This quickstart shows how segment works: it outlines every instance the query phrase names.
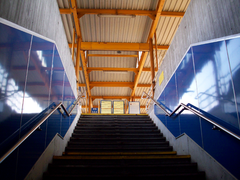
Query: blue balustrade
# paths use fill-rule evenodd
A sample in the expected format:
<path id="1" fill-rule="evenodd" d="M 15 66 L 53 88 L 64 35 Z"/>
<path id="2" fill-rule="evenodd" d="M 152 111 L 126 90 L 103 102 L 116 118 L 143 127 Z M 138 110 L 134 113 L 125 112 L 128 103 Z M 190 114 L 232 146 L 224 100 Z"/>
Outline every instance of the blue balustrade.
<path id="1" fill-rule="evenodd" d="M 178 67 L 174 73 L 163 91 L 157 101 L 163 104 L 172 111 L 181 103 L 187 104 L 190 103 L 193 107 L 198 108 L 204 114 L 211 119 L 230 130 L 240 135 L 240 120 L 239 116 L 240 100 L 240 85 L 238 81 L 240 77 L 240 58 L 239 54 L 240 46 L 240 40 L 239 35 L 235 37 L 227 38 L 213 42 L 205 43 L 197 45 L 193 45 L 189 48 Z M 212 130 L 213 125 L 188 111 L 184 111 L 180 115 L 171 117 L 165 116 L 164 112 L 158 107 L 155 105 L 154 109 L 156 115 L 175 137 L 177 137 L 184 133 L 191 137 L 196 143 L 212 156 L 235 176 L 240 179 L 240 173 L 239 169 L 240 165 L 240 158 L 239 153 L 240 145 L 240 141 L 222 131 Z"/>
<path id="2" fill-rule="evenodd" d="M 22 136 L 48 112 L 54 103 L 63 102 L 64 106 L 69 110 L 74 102 L 76 100 L 71 87 L 55 43 L 36 36 L 31 33 L 24 32 L 16 28 L 11 27 L 0 22 L 0 32 L 1 36 L 0 41 L 0 151 L 1 155 L 15 142 Z M 57 111 L 49 117 L 47 121 L 41 125 L 41 131 L 36 131 L 7 158 L 0 165 L 0 173 L 1 179 L 23 179 L 43 152 L 53 138 L 58 133 L 64 137 L 76 115 L 76 109 L 71 117 L 64 116 Z"/>

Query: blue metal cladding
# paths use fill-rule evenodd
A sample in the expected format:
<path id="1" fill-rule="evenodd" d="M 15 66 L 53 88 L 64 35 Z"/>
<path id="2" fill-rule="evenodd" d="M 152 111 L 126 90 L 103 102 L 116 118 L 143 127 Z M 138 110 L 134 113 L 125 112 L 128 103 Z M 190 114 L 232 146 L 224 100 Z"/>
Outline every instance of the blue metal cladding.
<path id="1" fill-rule="evenodd" d="M 0 23 L 0 75 L 0 156 L 35 123 L 41 118 L 44 114 L 37 118 L 33 118 L 44 110 L 47 111 L 52 103 L 56 103 L 63 102 L 68 111 L 75 100 L 75 96 L 71 87 L 56 46 L 53 42 L 48 41 L 30 34 Z M 1 179 L 23 179 L 27 174 L 53 138 L 58 133 L 64 137 L 76 115 L 77 111 L 75 109 L 72 116 L 68 117 L 63 115 L 57 111 L 44 123 L 41 126 L 42 131 L 36 131 L 7 158 L 0 165 L 0 169 Z"/>
<path id="2" fill-rule="evenodd" d="M 158 101 L 164 104 L 172 111 L 181 103 L 187 104 L 189 103 L 193 106 L 200 109 L 205 115 L 230 130 L 240 135 L 239 115 L 240 101 L 240 86 L 238 80 L 240 77 L 240 58 L 239 54 L 240 46 L 240 38 L 234 38 L 230 39 L 191 46 L 182 60 L 172 77 L 169 81 L 162 94 L 159 96 Z M 239 153 L 240 145 L 240 141 L 222 131 L 212 130 L 212 125 L 199 117 L 185 110 L 181 115 L 171 117 L 166 117 L 161 109 L 156 106 L 154 108 L 156 115 L 175 137 L 177 137 L 183 133 L 185 133 L 189 136 L 201 147 L 212 156 L 235 176 L 240 180 L 240 174 L 239 170 L 240 164 L 240 157 Z"/>

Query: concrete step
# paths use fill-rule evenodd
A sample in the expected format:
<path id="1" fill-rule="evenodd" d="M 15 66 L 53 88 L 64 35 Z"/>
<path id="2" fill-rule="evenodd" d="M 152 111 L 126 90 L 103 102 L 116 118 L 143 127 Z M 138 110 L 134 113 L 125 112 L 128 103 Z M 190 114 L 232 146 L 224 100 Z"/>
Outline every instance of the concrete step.
<path id="1" fill-rule="evenodd" d="M 147 156 L 152 155 L 150 156 L 157 155 L 177 155 L 177 152 L 175 151 L 157 151 L 151 152 L 145 151 L 147 152 L 106 152 L 108 153 L 104 152 L 64 152 L 63 155 L 78 156 L 97 156 L 95 155 L 100 156 L 121 156 L 119 155 L 126 156 Z"/>
<path id="2" fill-rule="evenodd" d="M 118 133 L 123 134 L 140 134 L 155 133 L 159 134 L 160 132 L 160 130 L 134 130 L 122 129 L 108 130 L 104 129 L 98 130 L 90 130 L 86 128 L 87 129 L 78 130 L 74 130 L 74 133 L 79 134 L 117 134 L 115 133 L 120 134 Z"/>
<path id="3" fill-rule="evenodd" d="M 122 127 L 103 127 L 105 128 L 101 127 L 87 127 L 88 130 L 103 130 L 101 129 L 110 130 L 157 130 L 159 129 L 155 126 L 151 126 L 149 127 L 126 127 L 128 128 Z M 77 126 L 76 125 L 75 130 L 84 130 L 87 128 L 82 126 L 81 126 Z"/>
<path id="4" fill-rule="evenodd" d="M 74 133 L 73 132 L 72 137 L 89 138 L 129 138 L 127 137 L 132 138 L 149 138 L 158 137 L 162 137 L 162 134 L 161 133 L 157 134 L 153 133 L 149 134 L 151 133 L 145 134 L 122 134 L 118 133 L 117 135 L 117 133 L 113 134 L 80 134 Z"/>
<path id="5" fill-rule="evenodd" d="M 108 147 L 104 146 L 92 147 L 79 147 L 69 146 L 65 148 L 65 152 L 120 152 L 118 151 L 127 152 L 137 152 L 150 151 L 148 152 L 155 151 L 171 151 L 174 149 L 170 146 L 148 146 L 150 147 L 142 146 L 112 146 Z"/>
<path id="6" fill-rule="evenodd" d="M 70 180 L 89 179 L 89 178 L 93 179 L 97 179 L 101 178 L 108 179 L 122 180 L 122 178 L 129 178 L 127 177 L 134 178 L 142 178 L 147 179 L 151 178 L 151 179 L 155 178 L 163 180 L 194 180 L 203 180 L 205 177 L 205 173 L 203 172 L 198 172 L 194 173 L 185 173 L 167 174 L 132 174 L 134 175 L 129 174 L 113 175 L 96 175 L 92 174 L 88 175 L 68 175 L 54 174 L 50 174 L 48 173 L 44 174 L 44 179 L 47 180 L 66 180 L 66 179 Z"/>
<path id="7" fill-rule="evenodd" d="M 166 140 L 166 138 L 162 136 L 161 137 L 161 133 L 159 137 L 145 138 L 147 137 L 140 138 L 142 139 L 135 137 L 137 138 L 131 137 L 118 137 L 116 138 L 110 137 L 107 139 L 103 138 L 105 139 L 98 137 L 94 138 L 86 137 L 85 138 L 79 137 L 71 137 L 70 140 L 72 142 L 91 142 L 93 143 L 98 142 L 102 143 L 101 142 L 107 143 L 108 141 L 109 143 L 114 142 L 119 142 L 117 141 L 126 142 L 144 142 L 142 143 L 147 142 L 161 142 Z"/>

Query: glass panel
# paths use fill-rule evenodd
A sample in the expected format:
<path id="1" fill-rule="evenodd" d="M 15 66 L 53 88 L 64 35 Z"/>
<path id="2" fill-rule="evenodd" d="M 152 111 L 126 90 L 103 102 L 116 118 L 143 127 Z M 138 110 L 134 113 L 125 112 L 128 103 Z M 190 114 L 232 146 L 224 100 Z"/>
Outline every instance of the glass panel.
<path id="1" fill-rule="evenodd" d="M 239 54 L 240 44 L 240 38 L 236 38 L 236 39 L 227 40 L 226 42 L 227 48 L 230 64 L 232 76 L 234 87 L 235 94 L 236 98 L 238 113 L 238 117 L 239 119 L 240 107 L 240 86 L 239 79 L 238 79 L 240 75 L 240 58 Z M 240 120 L 239 123 L 240 125 Z"/>
<path id="2" fill-rule="evenodd" d="M 165 103 L 166 107 L 168 107 L 171 111 L 175 110 L 175 109 L 178 105 L 177 91 L 176 88 L 176 75 L 174 74 L 168 83 L 164 91 L 165 93 Z M 170 117 L 166 116 L 167 124 L 167 126 L 174 136 L 179 136 L 181 132 L 180 131 L 180 124 L 178 115 L 177 117 L 174 116 Z"/>
<path id="3" fill-rule="evenodd" d="M 70 84 L 67 76 L 65 72 L 64 83 L 63 99 L 63 103 L 66 108 L 67 108 L 68 112 L 71 110 L 71 106 L 74 102 L 75 98 L 72 99 L 72 92 Z M 70 117 L 69 117 L 65 115 L 62 119 L 61 129 L 61 133 L 60 133 L 63 137 L 67 131 L 70 124 Z"/>
<path id="4" fill-rule="evenodd" d="M 217 42 L 193 47 L 194 58 L 195 64 L 196 77 L 197 83 L 199 104 L 200 108 L 210 114 L 220 119 L 218 123 L 222 123 L 221 119 L 222 120 L 232 125 L 233 126 L 238 128 L 238 122 L 235 104 L 233 91 L 230 71 L 226 49 L 225 42 Z"/>
<path id="5" fill-rule="evenodd" d="M 29 64 L 25 95 L 23 107 L 23 115 L 22 121 L 24 125 L 22 129 L 21 133 L 24 134 L 35 124 L 42 118 L 30 119 L 38 114 L 48 107 L 51 72 L 53 52 L 54 44 L 45 40 L 41 39 L 37 37 L 33 37 Z M 23 179 L 25 175 L 31 167 L 35 162 L 37 158 L 31 154 L 34 152 L 34 154 L 41 154 L 44 150 L 45 145 L 44 141 L 46 137 L 46 128 L 44 128 L 47 124 L 45 123 L 41 125 L 41 129 L 45 129 L 43 131 L 37 131 L 30 136 L 19 148 L 19 152 L 18 165 L 21 170 L 18 169 L 17 176 Z M 28 145 L 31 143 L 31 146 Z"/>
<path id="6" fill-rule="evenodd" d="M 0 149 L 1 153 L 9 147 L 6 145 L 18 139 L 19 131 L 17 131 L 21 126 L 21 120 L 22 106 L 25 86 L 26 72 L 28 65 L 28 58 L 31 40 L 32 36 L 23 32 L 7 26 L 0 23 L 0 32 L 1 36 L 0 41 L 1 45 L 0 52 Z"/>
<path id="7" fill-rule="evenodd" d="M 52 43 L 44 40 L 18 30 L 7 26 L 0 23 L 0 31 L 1 37 L 0 42 L 1 46 L 0 51 L 0 156 L 13 145 L 13 141 L 9 144 L 8 138 L 15 137 L 14 142 L 18 140 L 20 134 L 22 135 L 29 129 L 38 121 L 42 118 L 45 112 L 44 109 L 48 110 L 50 103 L 63 101 L 64 105 L 70 107 L 75 100 L 73 93 L 66 75 L 60 58 L 57 50 L 53 51 L 56 46 Z M 63 117 L 62 113 L 58 111 L 47 120 L 47 122 L 41 125 L 41 131 L 36 131 L 13 152 L 4 162 L 0 164 L 1 176 L 4 179 L 23 179 L 40 156 L 56 133 L 60 133 L 64 136 L 69 127 L 78 112 L 74 109 L 74 114 L 70 117 Z M 39 117 L 33 121 L 32 117 Z M 30 45 L 32 39 L 32 47 Z M 31 52 L 29 51 L 31 47 Z"/>
<path id="8" fill-rule="evenodd" d="M 154 111 L 156 115 L 167 128 L 167 124 L 166 117 L 165 113 L 162 109 L 155 105 L 154 107 Z M 165 93 L 164 90 L 160 96 L 157 101 L 161 104 L 164 105 L 165 105 L 165 99 L 164 101 L 165 96 L 164 95 Z"/>
<path id="9" fill-rule="evenodd" d="M 54 103 L 58 104 L 58 103 L 63 101 L 63 95 L 64 75 L 64 69 L 58 52 L 55 46 L 54 54 L 52 70 L 52 79 L 51 83 L 50 100 L 49 104 Z M 59 110 L 58 110 L 54 112 L 54 113 L 47 121 L 47 126 L 46 124 L 47 130 L 47 135 L 46 144 L 50 144 L 49 143 L 58 131 L 59 134 L 61 131 L 62 117 L 63 119 L 62 112 Z"/>
<path id="10" fill-rule="evenodd" d="M 196 86 L 195 75 L 193 67 L 192 52 L 191 47 L 190 49 L 185 56 L 176 71 L 177 86 L 178 98 L 179 104 L 183 103 L 187 105 L 189 103 L 197 107 L 198 107 L 198 103 Z M 179 117 L 180 119 L 180 127 L 181 129 L 180 134 L 185 133 L 187 134 L 201 146 L 202 146 L 201 135 L 200 121 L 199 117 L 195 115 L 189 111 L 185 110 L 186 111 L 183 111 Z"/>

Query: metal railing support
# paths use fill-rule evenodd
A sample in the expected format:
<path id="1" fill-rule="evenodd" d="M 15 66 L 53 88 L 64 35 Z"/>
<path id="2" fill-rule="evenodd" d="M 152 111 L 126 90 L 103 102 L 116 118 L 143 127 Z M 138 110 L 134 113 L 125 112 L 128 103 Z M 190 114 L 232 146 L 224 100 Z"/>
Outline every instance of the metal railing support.
<path id="1" fill-rule="evenodd" d="M 0 159 L 0 163 L 2 163 L 9 155 L 25 141 L 32 133 L 52 115 L 57 109 L 61 107 L 67 115 L 68 116 L 70 116 L 72 112 L 75 107 L 79 102 L 82 97 L 83 96 L 79 96 L 76 101 L 76 102 L 70 112 L 67 111 L 65 107 L 62 103 L 61 101 L 58 105 L 56 105 L 54 109 L 53 109 L 45 116 L 33 127 L 22 137 L 18 140 L 18 142 L 14 144 L 15 145 L 11 147 Z"/>
<path id="2" fill-rule="evenodd" d="M 191 107 L 188 106 L 182 103 L 178 105 L 176 109 L 170 113 L 162 106 L 155 100 L 145 92 L 144 91 L 141 97 L 142 99 L 143 97 L 143 95 L 146 94 L 146 98 L 150 99 L 159 107 L 164 111 L 166 115 L 170 117 L 174 114 L 182 107 L 184 108 L 178 113 L 178 115 L 181 114 L 184 110 L 188 110 L 193 113 L 205 120 L 212 124 L 216 127 L 217 127 L 225 132 L 238 139 L 239 140 L 240 140 L 240 136 L 227 129 L 219 124 L 208 118 L 204 115 Z"/>

